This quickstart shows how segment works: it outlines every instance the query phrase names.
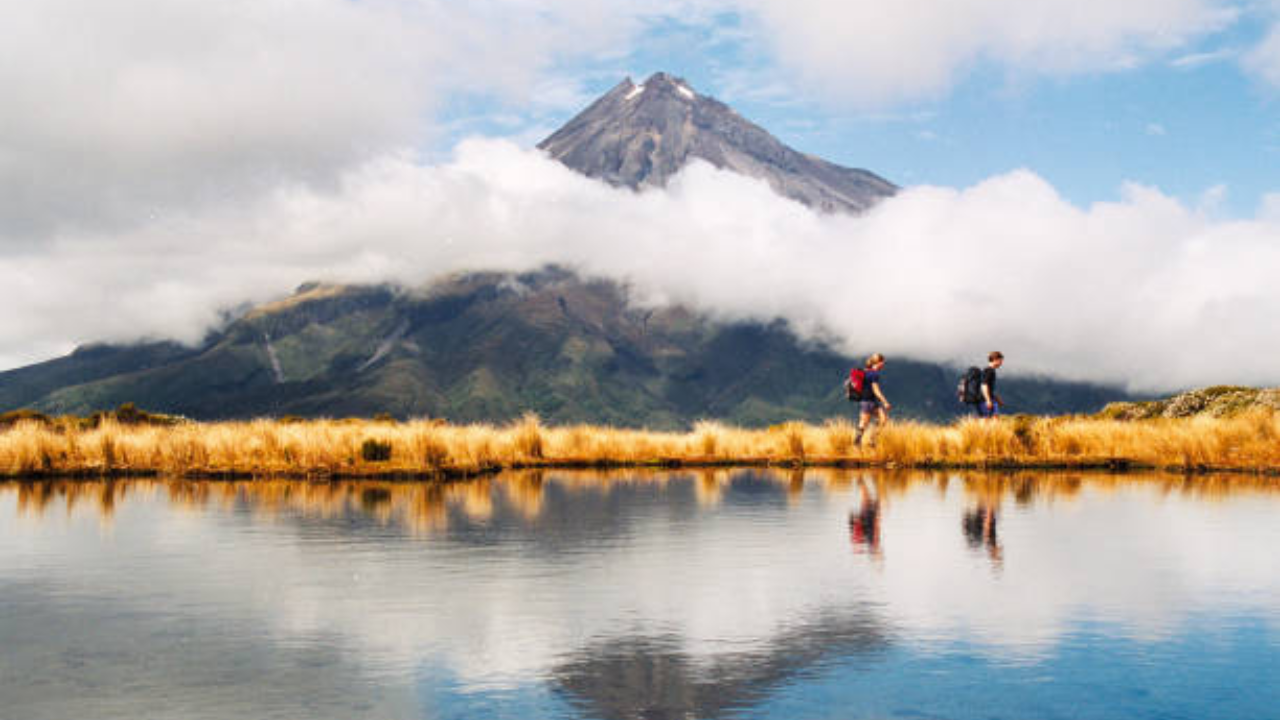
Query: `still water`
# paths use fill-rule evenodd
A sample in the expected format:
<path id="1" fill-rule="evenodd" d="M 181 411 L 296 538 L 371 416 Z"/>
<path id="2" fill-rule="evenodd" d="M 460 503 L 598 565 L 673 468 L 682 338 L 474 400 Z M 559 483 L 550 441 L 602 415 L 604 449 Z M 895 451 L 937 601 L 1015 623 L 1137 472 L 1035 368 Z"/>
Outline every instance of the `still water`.
<path id="1" fill-rule="evenodd" d="M 56 482 L 0 484 L 0 718 L 918 718 L 1280 718 L 1280 482 L 1247 478 L 837 472 L 775 473 L 751 470 L 660 474 L 524 474 L 449 486 L 347 482 Z"/>

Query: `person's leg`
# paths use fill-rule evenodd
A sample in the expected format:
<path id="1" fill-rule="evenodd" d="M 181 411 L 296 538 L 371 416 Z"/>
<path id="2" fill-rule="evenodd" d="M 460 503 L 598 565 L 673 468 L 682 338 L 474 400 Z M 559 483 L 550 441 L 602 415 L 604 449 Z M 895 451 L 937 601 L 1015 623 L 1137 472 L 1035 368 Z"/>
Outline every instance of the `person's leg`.
<path id="1" fill-rule="evenodd" d="M 864 406 L 860 411 L 858 424 L 854 442 L 855 446 L 860 447 L 864 433 L 870 421 L 871 414 Z"/>
<path id="2" fill-rule="evenodd" d="M 876 406 L 875 415 L 878 423 L 876 428 L 869 440 L 869 446 L 875 447 L 878 437 L 888 420 L 887 414 L 885 410 L 882 406 Z"/>

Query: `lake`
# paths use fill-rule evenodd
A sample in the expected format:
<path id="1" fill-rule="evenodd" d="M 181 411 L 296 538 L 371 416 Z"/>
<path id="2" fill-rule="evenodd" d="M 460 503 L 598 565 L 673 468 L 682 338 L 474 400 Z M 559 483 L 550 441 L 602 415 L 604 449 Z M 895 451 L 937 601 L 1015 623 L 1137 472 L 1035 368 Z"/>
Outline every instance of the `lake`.
<path id="1" fill-rule="evenodd" d="M 667 473 L 524 473 L 444 486 L 411 483 L 262 481 L 234 482 L 147 481 L 0 483 L 0 719 L 159 718 L 1278 718 L 1280 706 L 1280 479 L 1207 476 L 716 470 Z"/>

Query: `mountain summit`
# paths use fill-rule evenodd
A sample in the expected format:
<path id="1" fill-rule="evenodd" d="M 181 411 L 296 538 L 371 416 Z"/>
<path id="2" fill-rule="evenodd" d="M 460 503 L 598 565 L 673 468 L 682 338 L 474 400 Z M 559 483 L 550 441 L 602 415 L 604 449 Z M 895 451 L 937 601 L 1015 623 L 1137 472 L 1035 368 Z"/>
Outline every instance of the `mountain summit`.
<path id="1" fill-rule="evenodd" d="M 662 186 L 692 158 L 699 158 L 717 167 L 764 180 L 779 194 L 825 212 L 861 212 L 897 191 L 896 186 L 869 171 L 845 167 L 793 150 L 716 99 L 696 93 L 684 80 L 659 71 L 638 86 L 628 77 L 537 146 L 572 169 L 621 187 Z"/>

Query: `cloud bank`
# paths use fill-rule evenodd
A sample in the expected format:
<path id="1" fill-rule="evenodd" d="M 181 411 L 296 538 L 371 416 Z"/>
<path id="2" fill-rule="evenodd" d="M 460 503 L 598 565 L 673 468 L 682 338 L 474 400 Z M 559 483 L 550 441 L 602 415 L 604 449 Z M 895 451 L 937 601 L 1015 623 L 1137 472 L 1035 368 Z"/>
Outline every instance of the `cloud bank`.
<path id="1" fill-rule="evenodd" d="M 694 165 L 664 191 L 635 195 L 586 180 L 532 152 L 499 142 L 468 141 L 448 163 L 427 164 L 416 150 L 430 140 L 439 106 L 461 95 L 497 96 L 522 107 L 577 103 L 563 82 L 566 62 L 627 57 L 650 24 L 671 18 L 708 25 L 724 12 L 740 17 L 745 43 L 767 40 L 783 63 L 838 98 L 885 102 L 942 92 L 976 62 L 1015 66 L 1028 73 L 1088 72 L 1142 62 L 1235 22 L 1240 5 L 1212 0 L 1146 0 L 1109 6 L 1048 2 L 911 0 L 889 5 L 751 0 L 624 0 L 605 9 L 587 0 L 502 0 L 472 5 L 436 0 L 234 0 L 213 4 L 191 0 L 47 1 L 0 0 L 0 278 L 9 292 L 0 320 L 0 368 L 46 359 L 87 341 L 167 337 L 197 340 L 227 306 L 270 299 L 309 279 L 419 284 L 456 269 L 527 269 L 551 261 L 631 282 L 642 300 L 683 302 L 725 317 L 788 318 L 801 330 L 847 347 L 966 362 L 998 345 L 1021 368 L 1155 389 L 1214 382 L 1280 383 L 1269 358 L 1278 349 L 1266 329 L 1279 308 L 1265 270 L 1276 267 L 1280 200 L 1270 199 L 1253 221 L 1221 222 L 1145 187 L 1127 187 L 1119 201 L 1075 208 L 1032 172 L 1013 172 L 965 189 L 914 187 L 862 219 L 821 217 L 773 195 L 762 184 Z M 1275 32 L 1245 56 L 1249 70 L 1280 85 Z"/>
<path id="2" fill-rule="evenodd" d="M 876 351 L 937 361 L 970 361 L 999 346 L 1014 366 L 1069 378 L 1123 382 L 1136 389 L 1164 389 L 1209 383 L 1276 383 L 1280 337 L 1268 330 L 1280 311 L 1280 294 L 1271 269 L 1280 266 L 1280 216 L 1271 208 L 1250 221 L 1215 221 L 1150 188 L 1126 187 L 1120 200 L 1082 208 L 1071 205 L 1034 173 L 1019 170 L 964 189 L 911 187 L 862 217 L 824 216 L 777 196 L 764 183 L 695 163 L 677 176 L 667 189 L 636 193 L 589 180 L 536 152 L 503 141 L 475 140 L 463 143 L 450 163 L 424 166 L 404 157 L 384 157 L 345 174 L 333 189 L 294 184 L 248 203 L 180 217 L 167 217 L 126 232 L 66 234 L 42 252 L 0 259 L 0 281 L 13 288 L 5 356 L 19 359 L 28 348 L 52 349 L 71 339 L 128 339 L 146 335 L 196 339 L 226 306 L 247 300 L 264 301 L 308 279 L 419 285 L 450 272 L 472 269 L 524 270 L 555 262 L 633 284 L 638 302 L 681 302 L 725 318 L 787 318 L 804 333 L 830 339 L 849 351 Z"/>
<path id="3" fill-rule="evenodd" d="M 437 0 L 232 0 L 214 3 L 197 0 L 49 0 L 38 3 L 0 0 L 0 97 L 0 241 L 7 246 L 36 243 L 67 228 L 127 227 L 161 213 L 242 201 L 286 183 L 330 184 L 343 172 L 389 151 L 423 145 L 436 130 L 433 117 L 446 99 L 474 93 L 527 105 L 566 100 L 540 92 L 557 62 L 593 56 L 627 44 L 644 15 L 637 2 L 624 2 L 617 15 L 585 0 L 495 0 L 477 5 Z M 657 2 L 647 12 L 670 12 L 674 2 Z"/>

